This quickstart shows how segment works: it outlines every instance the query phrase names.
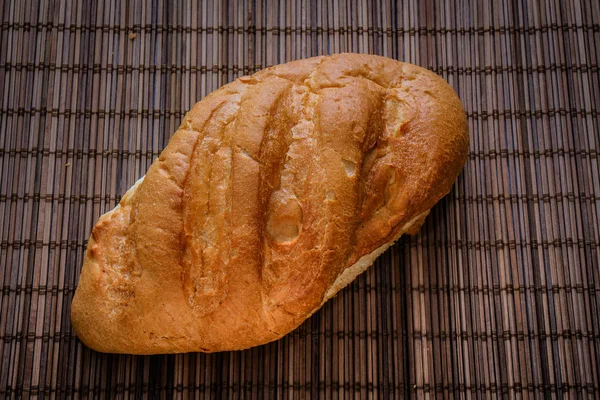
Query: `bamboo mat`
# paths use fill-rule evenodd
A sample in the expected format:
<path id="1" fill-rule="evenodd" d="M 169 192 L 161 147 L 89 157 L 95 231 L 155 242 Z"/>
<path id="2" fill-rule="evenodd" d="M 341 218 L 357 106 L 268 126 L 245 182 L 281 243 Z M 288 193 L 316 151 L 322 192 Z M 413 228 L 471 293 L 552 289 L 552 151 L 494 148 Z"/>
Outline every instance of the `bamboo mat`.
<path id="1" fill-rule="evenodd" d="M 599 169 L 600 123 L 600 2 L 583 0 L 511 1 L 430 0 L 374 1 L 343 0 L 262 2 L 128 1 L 102 0 L 76 2 L 0 0 L 0 285 L 0 397 L 101 397 L 296 398 L 384 398 L 414 396 L 600 398 L 600 173 Z M 242 352 L 156 356 L 106 355 L 87 350 L 74 336 L 68 316 L 90 230 L 100 215 L 115 206 L 126 189 L 142 176 L 178 126 L 184 112 L 210 92 L 241 75 L 284 61 L 344 51 L 374 53 L 422 65 L 442 75 L 457 91 L 467 111 L 472 141 L 468 161 L 452 192 L 435 207 L 417 237 L 403 238 L 364 274 L 295 331 L 277 342 Z"/>

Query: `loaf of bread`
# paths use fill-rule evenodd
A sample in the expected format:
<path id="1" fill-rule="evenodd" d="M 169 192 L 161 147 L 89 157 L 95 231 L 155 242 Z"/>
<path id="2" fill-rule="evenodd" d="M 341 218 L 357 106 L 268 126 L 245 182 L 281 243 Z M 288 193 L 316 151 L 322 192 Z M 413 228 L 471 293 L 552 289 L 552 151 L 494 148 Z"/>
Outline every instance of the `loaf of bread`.
<path id="1" fill-rule="evenodd" d="M 221 351 L 243 349 L 273 341 L 292 331 L 366 268 L 403 233 L 415 233 L 432 207 L 450 189 L 465 161 L 469 142 L 466 118 L 457 95 L 443 79 L 423 68 L 373 55 L 341 54 L 291 62 L 266 69 L 226 85 L 195 105 L 146 175 L 129 190 L 115 209 L 101 217 L 92 232 L 72 307 L 72 321 L 76 334 L 88 346 L 102 352 L 142 354 Z"/>

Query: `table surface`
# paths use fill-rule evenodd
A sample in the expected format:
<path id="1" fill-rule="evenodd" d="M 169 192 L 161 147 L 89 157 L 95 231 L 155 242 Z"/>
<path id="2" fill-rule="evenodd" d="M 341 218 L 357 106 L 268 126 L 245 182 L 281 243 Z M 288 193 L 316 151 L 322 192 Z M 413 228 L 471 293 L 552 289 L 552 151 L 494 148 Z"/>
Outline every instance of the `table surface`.
<path id="1" fill-rule="evenodd" d="M 171 395 L 186 397 L 379 398 L 432 395 L 561 397 L 565 394 L 600 398 L 600 241 L 599 114 L 600 2 L 583 0 L 511 1 L 370 1 L 346 0 L 253 2 L 122 1 L 4 0 L 0 2 L 0 288 L 0 396 L 70 395 L 120 397 Z M 285 61 L 345 51 L 378 54 L 422 65 L 442 75 L 458 92 L 467 113 L 471 137 L 468 161 L 452 192 L 434 208 L 417 237 L 404 237 L 359 278 L 291 334 L 274 343 L 241 352 L 153 356 L 106 355 L 89 350 L 74 336 L 68 316 L 90 230 L 100 215 L 115 206 L 126 189 L 142 176 L 176 129 L 185 111 L 211 91 L 239 76 Z"/>

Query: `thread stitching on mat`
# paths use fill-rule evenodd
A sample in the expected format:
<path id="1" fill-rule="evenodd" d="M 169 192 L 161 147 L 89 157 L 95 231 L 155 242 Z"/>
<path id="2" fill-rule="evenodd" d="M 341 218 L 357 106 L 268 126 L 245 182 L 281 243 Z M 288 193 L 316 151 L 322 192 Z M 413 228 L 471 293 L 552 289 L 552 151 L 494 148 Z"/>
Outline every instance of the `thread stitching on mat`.
<path id="1" fill-rule="evenodd" d="M 498 392 L 507 393 L 511 391 L 518 392 L 540 392 L 547 393 L 575 391 L 579 393 L 584 391 L 590 395 L 600 391 L 600 389 L 591 382 L 578 385 L 565 383 L 557 384 L 533 384 L 523 385 L 516 381 L 513 385 L 492 383 L 488 385 L 482 384 L 472 386 L 463 384 L 439 384 L 431 385 L 427 384 L 421 385 L 401 383 L 394 385 L 362 384 L 358 382 L 352 383 L 327 382 L 321 381 L 313 385 L 309 383 L 303 385 L 298 383 L 292 384 L 285 382 L 280 384 L 244 381 L 237 384 L 225 384 L 217 383 L 193 385 L 168 385 L 160 388 L 160 392 L 168 392 L 172 391 L 181 392 L 186 391 L 215 392 L 219 391 L 246 392 L 256 389 L 260 389 L 273 391 L 281 389 L 285 391 L 293 390 L 298 391 L 310 391 L 316 386 L 320 391 L 327 390 L 342 390 L 350 392 L 367 391 L 379 391 L 385 388 L 397 391 L 403 391 L 409 388 L 416 391 L 431 392 L 487 392 L 494 393 Z M 150 385 L 133 385 L 127 386 L 122 383 L 106 388 L 97 385 L 92 388 L 82 385 L 81 389 L 77 389 L 70 385 L 66 388 L 59 387 L 53 388 L 47 386 L 42 389 L 38 386 L 13 389 L 9 385 L 6 391 L 0 390 L 0 394 L 15 395 L 19 396 L 25 393 L 34 395 L 41 393 L 47 394 L 58 393 L 78 394 L 82 393 L 99 395 L 105 393 L 141 392 L 146 393 L 150 391 Z"/>
<path id="2" fill-rule="evenodd" d="M 196 73 L 220 73 L 231 72 L 235 74 L 242 72 L 246 74 L 262 69 L 262 65 L 258 64 L 254 66 L 223 65 L 203 66 L 183 66 L 174 64 L 170 65 L 141 65 L 135 66 L 122 64 L 116 65 L 109 63 L 105 65 L 100 64 L 86 65 L 75 64 L 71 65 L 58 65 L 54 63 L 8 62 L 0 65 L 0 69 L 20 71 L 39 71 L 43 70 L 80 73 L 114 73 L 125 74 L 135 72 L 149 72 L 154 73 L 158 71 L 162 73 L 185 73 L 189 72 Z M 461 75 L 503 73 L 543 73 L 560 71 L 565 72 L 586 72 L 596 73 L 600 71 L 599 66 L 595 64 L 573 65 L 551 63 L 547 65 L 539 65 L 535 67 L 511 66 L 449 66 L 427 67 L 439 74 L 453 74 L 457 73 Z"/>
<path id="3" fill-rule="evenodd" d="M 480 195 L 458 195 L 454 198 L 460 202 L 484 204 L 491 204 L 495 202 L 507 202 L 516 203 L 519 201 L 545 202 L 544 203 L 567 201 L 574 202 L 579 200 L 592 201 L 600 201 L 600 196 L 590 194 L 583 192 L 576 194 L 572 192 L 565 193 L 559 192 L 551 194 L 513 194 L 505 195 L 501 194 L 497 195 L 490 194 Z M 0 194 L 0 202 L 18 202 L 41 201 L 49 203 L 85 203 L 91 201 L 95 203 L 99 203 L 104 202 L 112 204 L 116 204 L 122 199 L 122 195 L 82 195 L 49 194 L 43 195 L 39 193 L 30 194 L 26 193 L 23 194 L 14 193 L 10 194 Z"/>
<path id="4" fill-rule="evenodd" d="M 60 149 L 52 150 L 45 148 L 40 149 L 34 146 L 30 149 L 8 149 L 0 148 L 0 157 L 7 155 L 10 157 L 14 157 L 18 155 L 22 157 L 42 155 L 43 156 L 50 156 L 74 158 L 95 158 L 99 156 L 104 157 L 142 157 L 151 158 L 158 157 L 162 151 L 144 151 L 140 150 L 132 151 L 122 149 L 92 150 L 77 150 L 73 149 L 65 150 Z M 531 150 L 533 151 L 524 150 L 492 149 L 485 151 L 470 151 L 468 154 L 469 159 L 491 159 L 513 157 L 517 157 L 534 158 L 560 156 L 583 157 L 598 158 L 598 151 L 594 149 L 560 149 Z"/>
<path id="5" fill-rule="evenodd" d="M 505 241 L 499 239 L 494 241 L 490 240 L 478 241 L 448 240 L 434 240 L 420 239 L 419 241 L 425 243 L 430 246 L 432 245 L 438 248 L 454 247 L 460 250 L 465 248 L 478 250 L 503 249 L 505 248 L 514 249 L 518 247 L 531 247 L 535 249 L 539 247 L 545 248 L 554 247 L 576 247 L 583 248 L 587 246 L 590 247 L 600 248 L 600 240 L 573 240 L 573 238 L 566 239 L 542 240 L 543 241 L 531 240 L 516 241 L 514 240 Z M 11 241 L 3 240 L 1 243 L 1 249 L 11 248 L 18 249 L 22 247 L 27 248 L 38 248 L 49 247 L 53 249 L 60 247 L 62 249 L 75 249 L 87 246 L 87 240 L 80 242 L 73 240 L 68 240 L 45 242 L 41 240 L 36 240 L 32 241 L 27 239 L 22 241 L 18 240 Z M 407 243 L 403 241 L 398 242 L 398 246 L 417 246 L 416 239 L 411 242 Z"/>
<path id="6" fill-rule="evenodd" d="M 537 293 L 542 294 L 550 292 L 557 294 L 561 292 L 571 293 L 574 292 L 581 294 L 585 292 L 592 294 L 596 292 L 600 292 L 600 287 L 596 289 L 594 281 L 587 283 L 587 287 L 582 284 L 570 285 L 553 285 L 549 287 L 545 285 L 541 285 L 537 287 L 533 285 L 520 286 L 516 286 L 509 284 L 503 287 L 499 285 L 493 285 L 490 289 L 489 285 L 461 287 L 458 285 L 448 285 L 440 286 L 436 285 L 411 287 L 410 290 L 423 294 L 430 293 L 435 294 L 442 293 L 447 294 L 452 293 L 457 294 L 462 292 L 470 294 L 497 295 L 504 293 L 511 295 L 518 293 Z M 381 288 L 371 288 L 369 289 L 384 290 L 385 292 L 385 287 Z M 393 286 L 391 291 L 398 291 Z"/>
<path id="7" fill-rule="evenodd" d="M 173 73 L 178 72 L 209 73 L 207 72 L 220 73 L 230 72 L 237 73 L 241 72 L 248 73 L 263 69 L 263 66 L 258 64 L 254 66 L 221 65 L 205 66 L 179 66 L 174 64 L 170 65 L 143 65 L 135 66 L 122 64 L 116 65 L 109 63 L 105 65 L 100 64 L 86 65 L 72 64 L 74 65 L 57 65 L 54 63 L 34 63 L 30 62 L 24 63 L 14 63 L 8 62 L 4 64 L 0 64 L 0 69 L 22 71 L 36 71 L 48 70 L 52 72 L 58 71 L 63 72 L 86 73 L 90 72 L 95 73 L 109 73 L 116 72 L 120 74 L 135 72 L 149 72 L 153 73 L 158 72 L 164 73 L 171 72 Z M 576 66 L 571 68 L 580 68 Z"/>
<path id="8" fill-rule="evenodd" d="M 158 157 L 162 151 L 144 151 L 140 150 L 132 151 L 122 149 L 100 150 L 74 150 L 76 149 L 63 150 L 59 149 L 55 150 L 51 150 L 47 148 L 39 149 L 36 147 L 29 149 L 12 149 L 6 150 L 0 147 L 0 156 L 8 155 L 12 157 L 17 156 L 15 155 L 25 156 L 42 154 L 44 156 L 48 156 L 52 155 L 58 157 L 66 156 L 70 158 L 78 158 L 89 157 L 94 158 L 98 156 L 107 157 L 111 156 L 116 157 L 128 157 L 132 156 L 139 157 Z"/>
<path id="9" fill-rule="evenodd" d="M 29 294 L 35 293 L 40 294 L 46 294 L 57 295 L 60 293 L 67 294 L 71 294 L 75 292 L 75 287 L 72 288 L 70 287 L 59 288 L 58 286 L 54 285 L 50 287 L 43 285 L 38 287 L 34 287 L 31 285 L 27 285 L 24 287 L 18 285 L 14 288 L 5 285 L 2 289 L 1 293 L 4 295 L 14 294 L 18 295 L 22 293 Z"/>
<path id="10" fill-rule="evenodd" d="M 81 110 L 78 109 L 74 110 L 70 109 L 62 110 L 58 108 L 28 108 L 20 107 L 18 108 L 4 108 L 0 109 L 0 114 L 6 114 L 10 116 L 16 115 L 20 116 L 29 115 L 39 115 L 44 116 L 49 114 L 52 116 L 79 117 L 90 118 L 95 115 L 99 118 L 114 117 L 118 116 L 122 118 L 126 117 L 137 118 L 137 116 L 158 118 L 165 117 L 169 118 L 174 117 L 180 118 L 186 113 L 179 110 L 175 111 L 163 110 L 158 109 L 154 110 L 143 109 L 139 110 L 132 109 L 125 111 L 119 111 L 112 109 L 108 110 L 104 109 L 93 110 L 89 109 Z M 466 112 L 467 117 L 473 119 L 497 119 L 501 117 L 528 118 L 534 117 L 538 118 L 546 116 L 550 117 L 557 116 L 583 117 L 584 116 L 600 116 L 600 110 L 594 109 L 589 110 L 581 109 L 576 109 L 550 108 L 547 110 L 527 110 L 523 111 L 513 110 L 498 110 Z"/>
<path id="11" fill-rule="evenodd" d="M 577 200 L 596 201 L 600 201 L 600 196 L 596 196 L 591 194 L 583 193 L 576 194 L 572 192 L 565 193 L 557 192 L 552 194 L 536 194 L 530 195 L 526 194 L 494 195 L 490 194 L 482 195 L 457 195 L 456 198 L 459 202 L 478 203 L 484 203 L 491 204 L 495 202 L 508 202 L 515 203 L 519 201 L 527 201 L 548 203 L 552 201 L 563 201 L 565 200 L 573 202 Z"/>
<path id="12" fill-rule="evenodd" d="M 498 285 L 491 288 L 485 284 L 483 287 L 474 286 L 466 287 L 461 287 L 457 285 L 449 286 L 425 286 L 411 287 L 410 291 L 417 292 L 420 294 L 447 294 L 451 293 L 455 294 L 462 293 L 487 296 L 491 294 L 495 296 L 504 293 L 511 295 L 518 293 L 541 294 L 547 294 L 551 292 L 556 295 L 562 292 L 569 294 L 573 293 L 593 295 L 600 292 L 600 288 L 596 288 L 594 282 L 588 282 L 587 285 L 580 284 L 572 285 L 554 285 L 549 288 L 545 285 L 536 288 L 534 285 L 522 286 L 518 286 L 508 285 L 502 288 Z M 23 293 L 27 295 L 32 294 L 56 296 L 60 294 L 69 295 L 75 293 L 75 287 L 69 287 L 59 288 L 55 285 L 50 288 L 46 286 L 34 287 L 27 285 L 24 287 L 17 285 L 16 287 L 4 286 L 0 293 L 5 296 L 14 295 L 19 295 Z M 377 285 L 364 284 L 366 285 L 353 285 L 348 288 L 354 293 L 362 293 L 375 292 L 384 294 L 389 293 L 403 293 L 407 290 L 404 288 L 399 289 L 394 286 L 388 287 Z"/>
<path id="13" fill-rule="evenodd" d="M 444 341 L 471 340 L 484 342 L 491 341 L 509 341 L 515 339 L 519 341 L 530 340 L 550 340 L 555 341 L 560 339 L 567 340 L 600 340 L 600 334 L 592 331 L 566 330 L 559 332 L 531 331 L 527 332 L 523 331 L 513 332 L 509 331 L 471 332 L 464 331 L 458 332 L 424 332 L 416 331 L 406 334 L 395 331 L 391 333 L 373 330 L 369 331 L 348 332 L 344 331 L 335 332 L 331 331 L 320 333 L 300 331 L 289 335 L 302 339 L 316 337 L 328 339 L 336 338 L 341 339 L 399 339 L 403 337 L 409 337 L 413 340 L 437 340 Z M 76 334 L 72 332 L 56 332 L 52 334 L 48 332 L 37 336 L 34 331 L 26 334 L 20 333 L 9 335 L 0 335 L 0 341 L 9 342 L 32 342 L 37 340 L 57 342 L 76 339 Z"/>
<path id="14" fill-rule="evenodd" d="M 418 240 L 430 246 L 432 245 L 438 248 L 446 248 L 449 246 L 454 247 L 460 250 L 464 249 L 487 250 L 495 249 L 499 250 L 507 248 L 512 249 L 526 247 L 530 247 L 534 249 L 541 247 L 545 249 L 552 247 L 576 247 L 583 248 L 586 246 L 600 248 L 600 241 L 586 240 L 574 240 L 570 238 L 565 239 L 545 240 L 540 241 L 536 240 L 524 240 L 520 241 L 512 240 L 506 241 L 498 239 L 494 241 L 490 240 L 479 241 L 447 240 L 437 240 L 433 241 L 425 239 Z M 417 247 L 417 239 L 409 243 L 403 241 L 399 242 L 399 246 L 404 246 Z"/>
<path id="15" fill-rule="evenodd" d="M 468 155 L 470 159 L 482 158 L 489 159 L 513 157 L 539 158 L 543 156 L 548 157 L 569 155 L 570 156 L 578 156 L 596 158 L 598 155 L 598 151 L 594 149 L 583 149 L 579 150 L 571 149 L 556 149 L 534 150 L 530 151 L 526 150 L 510 150 L 504 149 L 498 150 L 492 149 L 488 151 L 469 152 Z"/>
<path id="16" fill-rule="evenodd" d="M 303 384 L 285 382 L 278 384 L 272 382 L 268 383 L 244 381 L 237 384 L 230 384 L 216 383 L 193 385 L 167 385 L 160 388 L 160 392 L 168 392 L 172 391 L 181 392 L 198 391 L 205 392 L 228 391 L 236 392 L 251 391 L 255 389 L 260 389 L 273 391 L 280 389 L 287 391 L 291 389 L 298 391 L 311 391 L 315 386 L 320 390 L 340 390 L 356 392 L 361 391 L 379 391 L 386 387 L 390 390 L 403 391 L 408 388 L 418 391 L 429 392 L 433 391 L 438 392 L 488 392 L 493 393 L 500 392 L 507 393 L 511 391 L 520 392 L 562 392 L 575 391 L 579 393 L 584 391 L 590 394 L 598 392 L 600 388 L 589 382 L 577 385 L 565 383 L 555 384 L 531 384 L 523 385 L 517 381 L 512 385 L 504 384 L 481 384 L 472 386 L 463 384 L 439 384 L 431 385 L 427 384 L 421 385 L 402 383 L 391 385 L 382 385 L 375 383 L 365 385 L 358 382 L 340 383 L 336 381 L 329 383 L 323 381 L 313 384 L 309 383 Z M 70 385 L 65 388 L 61 387 L 53 388 L 46 386 L 42 389 L 38 386 L 22 387 L 14 389 L 9 385 L 5 391 L 0 390 L 0 394 L 15 395 L 19 396 L 25 393 L 34 395 L 41 393 L 47 394 L 58 393 L 78 394 L 83 393 L 99 395 L 105 393 L 141 392 L 146 393 L 150 391 L 151 385 L 127 385 L 120 383 L 110 387 L 104 387 L 96 385 L 91 388 L 85 385 L 78 389 Z"/>
<path id="17" fill-rule="evenodd" d="M 545 33 L 551 31 L 587 31 L 600 32 L 600 24 L 546 24 L 529 28 L 509 26 L 491 27 L 447 28 L 414 27 L 408 28 L 358 27 L 342 27 L 338 28 L 326 27 L 294 27 L 288 26 L 258 27 L 252 24 L 246 27 L 240 26 L 225 26 L 193 27 L 181 25 L 171 25 L 167 26 L 147 24 L 135 24 L 131 26 L 99 25 L 92 24 L 86 25 L 43 23 L 17 23 L 3 22 L 1 30 L 15 30 L 34 31 L 50 30 L 76 32 L 88 32 L 101 31 L 105 33 L 119 33 L 123 32 L 146 33 L 182 33 L 253 34 L 261 34 L 272 33 L 276 35 L 282 34 L 342 34 L 351 33 L 375 35 L 414 34 L 426 35 L 443 34 L 526 34 Z"/>
<path id="18" fill-rule="evenodd" d="M 500 110 L 467 112 L 467 117 L 474 119 L 488 119 L 490 118 L 497 119 L 501 117 L 529 118 L 533 117 L 538 118 L 545 116 L 552 117 L 557 115 L 562 116 L 569 116 L 573 117 L 580 116 L 599 116 L 600 112 L 595 109 L 588 110 L 566 109 L 558 109 L 550 108 L 547 110 L 527 110 L 523 111 L 507 110 Z"/>

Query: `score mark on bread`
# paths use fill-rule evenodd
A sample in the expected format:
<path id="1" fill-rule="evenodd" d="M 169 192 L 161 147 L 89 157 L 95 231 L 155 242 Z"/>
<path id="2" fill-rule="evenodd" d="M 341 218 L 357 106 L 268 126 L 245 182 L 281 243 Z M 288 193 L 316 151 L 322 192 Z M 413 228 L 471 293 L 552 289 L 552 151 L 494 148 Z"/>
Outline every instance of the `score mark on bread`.
<path id="1" fill-rule="evenodd" d="M 234 81 L 209 95 L 194 106 L 146 176 L 129 190 L 114 210 L 102 216 L 93 230 L 72 307 L 72 323 L 79 338 L 91 348 L 105 352 L 146 354 L 243 349 L 273 341 L 292 331 L 338 291 L 371 265 L 372 261 L 404 233 L 416 233 L 432 206 L 449 191 L 464 163 L 468 147 L 467 122 L 459 100 L 448 84 L 436 75 L 420 67 L 377 56 L 344 54 L 297 61 L 272 67 Z"/>

